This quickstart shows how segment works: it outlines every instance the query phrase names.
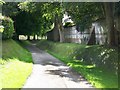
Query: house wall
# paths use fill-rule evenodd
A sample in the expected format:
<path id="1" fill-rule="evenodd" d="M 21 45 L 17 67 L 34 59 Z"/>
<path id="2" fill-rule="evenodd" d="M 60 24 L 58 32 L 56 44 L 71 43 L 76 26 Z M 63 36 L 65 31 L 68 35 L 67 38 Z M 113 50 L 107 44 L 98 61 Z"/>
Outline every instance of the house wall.
<path id="1" fill-rule="evenodd" d="M 80 43 L 81 42 L 79 37 L 79 33 L 76 29 L 76 26 L 72 26 L 74 27 L 70 27 L 64 28 L 64 29 L 65 42 L 67 42 Z"/>

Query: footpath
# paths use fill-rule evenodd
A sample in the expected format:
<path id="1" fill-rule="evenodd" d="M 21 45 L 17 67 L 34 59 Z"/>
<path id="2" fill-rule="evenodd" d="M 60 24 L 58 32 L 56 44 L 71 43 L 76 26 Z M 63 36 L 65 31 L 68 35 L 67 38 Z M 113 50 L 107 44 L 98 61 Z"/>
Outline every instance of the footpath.
<path id="1" fill-rule="evenodd" d="M 46 52 L 41 50 L 38 48 L 33 44 L 27 47 L 27 49 L 32 53 L 33 63 L 34 61 L 33 69 L 31 74 L 27 80 L 24 86 L 23 86 L 23 90 L 24 90 L 24 88 L 90 88 L 86 90 L 96 90 L 91 84 L 87 81 L 79 74 L 73 70 L 68 66 L 67 66 L 62 62 Z M 83 89 L 85 90 L 87 89 Z"/>

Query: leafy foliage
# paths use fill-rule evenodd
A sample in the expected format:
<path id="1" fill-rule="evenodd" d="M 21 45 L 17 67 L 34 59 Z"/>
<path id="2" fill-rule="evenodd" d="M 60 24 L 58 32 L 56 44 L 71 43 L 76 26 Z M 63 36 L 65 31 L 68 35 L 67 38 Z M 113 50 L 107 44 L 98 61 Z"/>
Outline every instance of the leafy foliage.
<path id="1" fill-rule="evenodd" d="M 38 24 L 34 17 L 33 17 L 31 13 L 23 11 L 24 12 L 20 12 L 16 17 L 17 18 L 16 21 L 16 25 L 17 23 L 16 28 L 16 33 L 19 34 L 28 35 L 32 35 L 33 33 L 34 32 L 39 30 L 36 28 Z"/>
<path id="2" fill-rule="evenodd" d="M 2 34 L 2 38 L 5 39 L 13 38 L 12 37 L 14 32 L 14 28 L 13 21 L 12 19 L 8 17 L 3 17 L 5 18 L 1 18 L 2 22 L 3 27 L 4 25 L 4 30 Z"/>
<path id="3" fill-rule="evenodd" d="M 114 12 L 115 16 L 119 16 L 120 14 L 120 2 L 116 2 L 118 3 L 115 3 L 115 11 Z"/>
<path id="4" fill-rule="evenodd" d="M 39 34 L 43 36 L 43 34 L 44 36 L 46 32 L 51 30 L 52 28 L 53 30 L 53 27 L 56 13 L 59 16 L 61 16 L 61 7 L 60 3 L 56 3 L 42 2 L 37 3 L 35 2 L 29 2 L 25 1 L 27 2 L 23 2 L 19 4 L 18 5 L 21 10 L 19 14 L 16 17 L 17 30 L 17 34 L 25 34 L 30 35 Z"/>
<path id="5" fill-rule="evenodd" d="M 17 7 L 18 3 L 19 2 L 7 2 L 3 4 L 2 9 L 2 13 L 4 16 L 8 16 L 11 17 L 16 16 L 19 12 L 19 8 Z"/>
<path id="6" fill-rule="evenodd" d="M 71 27 L 75 25 L 74 23 L 68 22 L 66 23 L 65 23 L 64 27 Z"/>
<path id="7" fill-rule="evenodd" d="M 63 28 L 62 25 L 62 19 L 64 12 L 67 12 L 72 18 L 72 19 L 74 22 L 78 31 L 83 31 L 87 29 L 88 31 L 90 27 L 91 27 L 93 22 L 97 20 L 104 19 L 108 17 L 111 18 L 108 16 L 114 14 L 112 15 L 119 17 L 119 3 L 120 2 L 111 4 L 113 9 L 111 12 L 115 12 L 106 16 L 106 11 L 103 2 L 73 2 L 75 3 L 67 2 L 31 2 L 28 0 L 27 1 L 19 3 L 13 3 L 7 2 L 7 3 L 3 5 L 3 15 L 11 16 L 15 22 L 15 26 L 17 34 L 35 35 L 35 34 L 44 36 L 48 31 L 54 30 L 52 31 L 59 31 L 58 35 L 52 35 L 59 38 L 60 36 L 60 41 L 62 41 L 62 32 L 61 32 Z M 108 36 L 107 36 L 108 40 L 108 42 L 110 38 L 111 40 L 114 35 Z M 108 29 L 108 35 L 110 34 L 110 26 Z M 109 24 L 110 19 L 107 21 Z M 115 41 L 113 38 L 112 42 Z M 115 21 L 115 19 L 111 21 Z M 113 25 L 111 26 L 115 26 L 117 25 Z M 70 23 L 68 26 L 70 25 L 71 27 Z M 107 27 L 107 22 L 106 25 Z M 113 24 L 115 24 L 114 22 Z M 112 28 L 111 30 L 113 30 Z M 112 32 L 111 34 L 113 34 Z M 116 40 L 117 42 L 117 39 Z"/>
<path id="8" fill-rule="evenodd" d="M 102 4 L 101 3 L 97 3 L 93 2 L 92 3 L 84 2 L 73 2 L 75 3 L 67 2 L 69 3 L 64 3 L 63 6 L 65 7 L 65 11 L 67 11 L 70 16 L 71 14 L 72 19 L 73 19 L 77 26 L 81 28 L 81 30 L 85 30 L 84 29 L 89 27 L 90 25 L 91 27 L 91 23 L 99 18 L 103 17 L 104 11 L 103 13 Z"/>
<path id="9" fill-rule="evenodd" d="M 2 0 L 0 0 L 0 5 L 4 4 L 5 2 Z"/>

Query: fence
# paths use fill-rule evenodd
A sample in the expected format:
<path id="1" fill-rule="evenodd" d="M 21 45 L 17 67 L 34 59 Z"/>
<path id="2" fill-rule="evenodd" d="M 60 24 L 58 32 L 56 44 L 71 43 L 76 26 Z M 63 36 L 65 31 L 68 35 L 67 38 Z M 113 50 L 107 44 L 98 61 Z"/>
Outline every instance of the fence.
<path id="1" fill-rule="evenodd" d="M 65 28 L 64 29 L 65 42 L 72 42 L 76 43 L 87 44 L 90 39 L 91 35 L 91 31 L 92 33 L 94 27 L 95 31 L 95 34 L 96 44 L 100 44 L 101 45 L 106 43 L 106 36 L 107 38 L 106 33 L 104 33 L 105 30 L 103 28 L 99 23 L 96 22 L 92 24 L 92 29 L 91 27 L 88 31 L 87 29 L 83 32 L 79 32 L 76 30 L 76 26 Z"/>
<path id="2" fill-rule="evenodd" d="M 86 33 L 76 32 L 75 30 L 73 31 L 73 30 L 66 33 L 65 34 L 65 42 L 70 42 L 83 44 L 87 44 L 90 38 L 91 33 Z M 100 44 L 101 45 L 106 43 L 106 36 L 107 38 L 106 33 L 95 33 L 96 43 L 96 44 Z"/>
<path id="3" fill-rule="evenodd" d="M 95 33 L 96 44 L 100 44 L 101 45 L 106 43 L 106 33 L 103 34 L 99 33 Z M 79 34 L 79 38 L 80 38 L 82 44 L 87 44 L 90 38 L 90 33 L 81 33 L 83 34 Z"/>

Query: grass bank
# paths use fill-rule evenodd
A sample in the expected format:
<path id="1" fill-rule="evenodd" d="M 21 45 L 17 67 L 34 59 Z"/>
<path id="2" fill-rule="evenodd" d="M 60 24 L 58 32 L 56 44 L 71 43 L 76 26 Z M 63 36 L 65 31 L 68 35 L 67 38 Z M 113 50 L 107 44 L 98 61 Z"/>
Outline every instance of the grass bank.
<path id="1" fill-rule="evenodd" d="M 3 40 L 2 43 L 2 59 L 0 59 L 0 72 L 2 73 L 1 77 L 2 81 L 2 86 L 0 87 L 5 88 L 21 88 L 24 84 L 26 80 L 31 73 L 32 69 L 32 57 L 30 52 L 29 52 L 18 44 L 17 42 L 11 39 L 9 40 Z"/>
<path id="2" fill-rule="evenodd" d="M 92 85 L 98 88 L 118 88 L 118 77 L 117 73 L 118 59 L 118 51 L 116 49 L 110 48 L 103 46 L 96 45 L 90 46 L 77 44 L 67 43 L 58 43 L 47 41 L 40 41 L 37 45 L 39 48 L 47 51 L 51 54 L 59 59 L 65 63 L 69 66 L 71 67 L 79 73 L 83 75 Z"/>

